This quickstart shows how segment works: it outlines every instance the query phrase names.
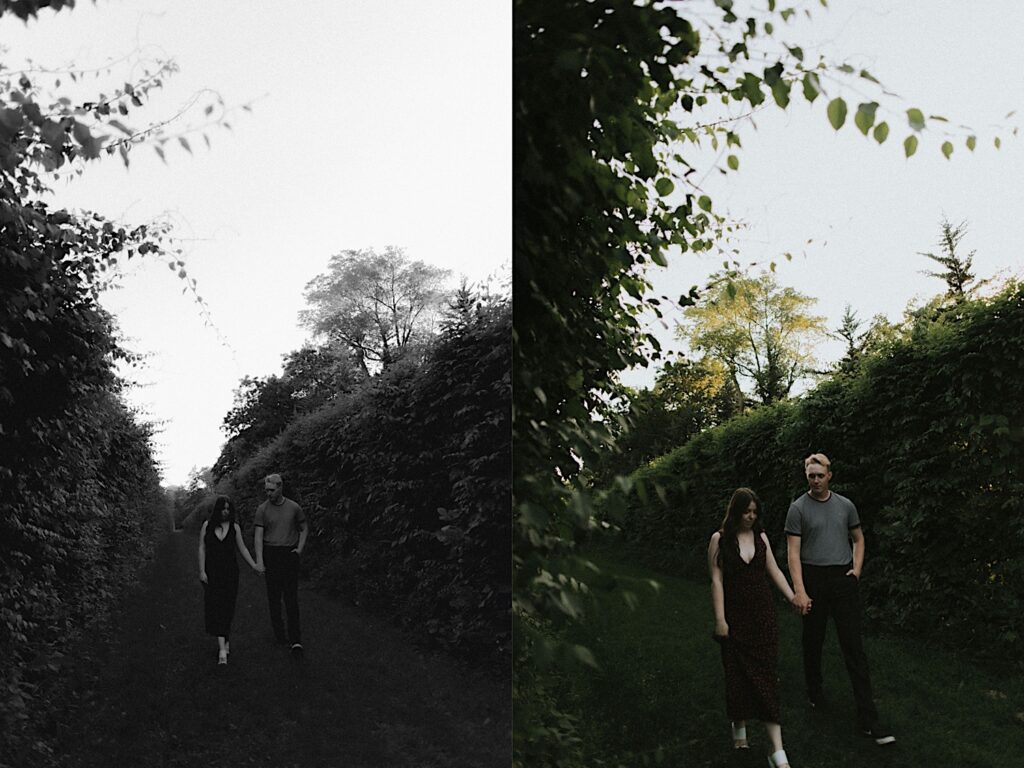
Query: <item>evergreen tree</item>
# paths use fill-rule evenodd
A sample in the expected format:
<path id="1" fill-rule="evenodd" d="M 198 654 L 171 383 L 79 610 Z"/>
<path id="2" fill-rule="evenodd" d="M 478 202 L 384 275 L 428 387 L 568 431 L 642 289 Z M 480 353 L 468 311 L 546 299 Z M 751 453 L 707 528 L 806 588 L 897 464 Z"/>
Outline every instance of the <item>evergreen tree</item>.
<path id="1" fill-rule="evenodd" d="M 977 251 L 972 250 L 965 256 L 958 255 L 957 248 L 966 233 L 966 222 L 962 222 L 955 227 L 944 217 L 941 226 L 942 232 L 939 242 L 940 253 L 924 252 L 918 253 L 942 266 L 944 271 L 923 273 L 944 280 L 947 285 L 947 296 L 957 301 L 967 298 L 970 290 L 969 284 L 974 282 L 976 277 L 972 270 L 973 257 Z"/>

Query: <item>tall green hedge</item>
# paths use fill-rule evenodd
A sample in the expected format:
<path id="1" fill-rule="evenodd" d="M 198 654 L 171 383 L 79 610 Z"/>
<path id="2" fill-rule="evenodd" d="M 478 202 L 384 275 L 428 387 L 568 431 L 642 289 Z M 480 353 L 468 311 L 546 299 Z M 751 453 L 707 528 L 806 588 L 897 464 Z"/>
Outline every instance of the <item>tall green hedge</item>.
<path id="1" fill-rule="evenodd" d="M 24 745 L 25 728 L 45 704 L 47 682 L 57 674 L 69 644 L 86 624 L 105 613 L 125 587 L 134 582 L 154 539 L 157 524 L 167 524 L 154 513 L 161 495 L 151 448 L 151 431 L 124 403 L 113 370 L 114 343 L 110 321 L 89 293 L 68 279 L 59 300 L 50 305 L 50 314 L 30 314 L 25 323 L 9 309 L 0 318 L 0 337 L 17 334 L 22 347 L 0 346 L 0 660 L 0 754 L 21 754 L 25 760 L 46 746 L 32 741 Z M 50 262 L 30 275 L 43 295 L 75 268 L 66 262 Z M 0 273 L 5 279 L 13 274 L 6 252 L 0 255 Z"/>
<path id="2" fill-rule="evenodd" d="M 391 614 L 439 644 L 466 655 L 502 662 L 509 650 L 511 590 L 509 551 L 511 538 L 510 493 L 511 312 L 506 302 L 447 334 L 422 365 L 396 364 L 354 393 L 340 395 L 337 402 L 298 419 L 221 484 L 219 489 L 234 495 L 248 525 L 263 496 L 263 476 L 274 471 L 283 474 L 286 494 L 302 503 L 312 525 L 304 560 L 320 585 L 354 597 L 363 606 Z"/>
<path id="3" fill-rule="evenodd" d="M 863 522 L 868 551 L 863 584 L 869 617 L 883 630 L 912 634 L 924 633 L 983 657 L 1020 659 L 1024 626 L 1024 353 L 1024 290 L 1014 284 L 994 298 L 964 302 L 945 311 L 869 357 L 851 374 L 832 378 L 801 399 L 757 410 L 707 432 L 633 473 L 641 490 L 626 498 L 622 523 L 626 537 L 665 562 L 680 563 L 689 575 L 703 575 L 707 540 L 720 521 L 731 491 L 742 484 L 755 488 L 764 500 L 766 529 L 778 553 L 784 557 L 783 521 L 791 499 L 805 490 L 801 458 L 813 450 L 827 453 L 833 462 L 833 489 L 855 500 Z"/>

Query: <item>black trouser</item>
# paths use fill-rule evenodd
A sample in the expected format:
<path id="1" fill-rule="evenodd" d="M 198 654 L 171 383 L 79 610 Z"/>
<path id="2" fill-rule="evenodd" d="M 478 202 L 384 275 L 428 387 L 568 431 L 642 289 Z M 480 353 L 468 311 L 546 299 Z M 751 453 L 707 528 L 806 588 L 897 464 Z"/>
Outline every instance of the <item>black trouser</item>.
<path id="1" fill-rule="evenodd" d="M 813 602 L 811 611 L 803 617 L 802 643 L 805 678 L 809 696 L 813 699 L 822 696 L 822 652 L 829 616 L 834 619 L 840 646 L 853 689 L 859 724 L 867 726 L 873 725 L 878 717 L 873 700 L 867 657 L 863 647 L 861 623 L 861 607 L 858 578 L 845 575 L 852 568 L 852 564 L 840 566 L 817 566 L 802 563 L 802 571 L 805 590 Z"/>
<path id="2" fill-rule="evenodd" d="M 276 639 L 281 642 L 287 641 L 292 644 L 301 643 L 301 636 L 297 595 L 299 562 L 299 555 L 292 551 L 294 547 L 264 545 L 265 580 L 271 621 Z M 281 602 L 283 596 L 287 618 L 287 637 L 281 615 Z"/>

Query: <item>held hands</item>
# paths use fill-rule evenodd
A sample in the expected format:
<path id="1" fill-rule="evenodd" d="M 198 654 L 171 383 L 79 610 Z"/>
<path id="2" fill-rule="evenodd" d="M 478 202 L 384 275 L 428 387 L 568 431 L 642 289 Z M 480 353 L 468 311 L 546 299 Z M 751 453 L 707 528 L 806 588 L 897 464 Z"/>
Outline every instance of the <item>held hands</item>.
<path id="1" fill-rule="evenodd" d="M 806 615 L 810 612 L 813 602 L 809 596 L 804 592 L 796 592 L 790 600 L 790 603 L 800 615 Z"/>
<path id="2" fill-rule="evenodd" d="M 854 576 L 859 582 L 860 576 L 860 572 L 855 568 L 851 568 L 846 574 L 846 576 Z"/>
<path id="3" fill-rule="evenodd" d="M 208 578 L 207 574 L 204 570 L 200 572 L 200 576 L 199 576 L 201 583 L 206 584 L 208 583 Z"/>
<path id="4" fill-rule="evenodd" d="M 261 563 L 257 562 L 253 567 L 257 574 L 261 575 L 265 574 L 265 566 Z"/>
<path id="5" fill-rule="evenodd" d="M 719 621 L 716 621 L 715 628 L 715 635 L 719 637 L 726 638 L 729 636 L 729 627 L 727 623 L 723 620 Z"/>

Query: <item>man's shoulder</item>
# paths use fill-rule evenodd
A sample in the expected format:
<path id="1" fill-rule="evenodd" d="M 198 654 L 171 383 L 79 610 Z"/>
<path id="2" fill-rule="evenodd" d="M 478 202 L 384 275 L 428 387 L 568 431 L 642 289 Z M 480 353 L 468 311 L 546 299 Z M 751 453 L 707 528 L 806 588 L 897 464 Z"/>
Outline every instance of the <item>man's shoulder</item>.
<path id="1" fill-rule="evenodd" d="M 283 504 L 295 510 L 301 510 L 301 506 L 295 501 L 287 497 L 283 497 Z"/>
<path id="2" fill-rule="evenodd" d="M 855 504 L 847 497 L 834 491 L 831 492 L 832 497 L 840 506 L 849 507 L 854 507 L 855 509 Z"/>
<path id="3" fill-rule="evenodd" d="M 789 508 L 791 512 L 792 510 L 803 511 L 807 502 L 808 494 L 805 492 L 798 497 L 792 500 Z"/>

